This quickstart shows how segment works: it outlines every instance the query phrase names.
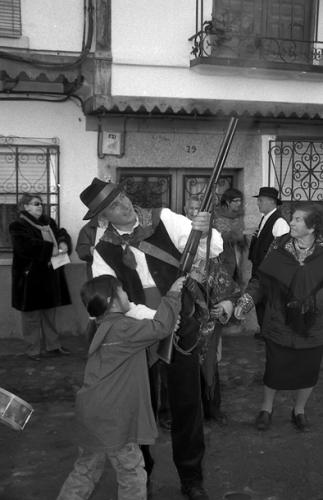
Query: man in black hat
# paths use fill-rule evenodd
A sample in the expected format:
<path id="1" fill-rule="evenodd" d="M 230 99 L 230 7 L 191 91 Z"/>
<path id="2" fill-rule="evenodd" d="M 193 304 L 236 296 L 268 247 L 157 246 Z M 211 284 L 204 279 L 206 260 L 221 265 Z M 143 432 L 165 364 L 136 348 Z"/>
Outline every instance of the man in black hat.
<path id="1" fill-rule="evenodd" d="M 258 208 L 262 215 L 262 217 L 258 228 L 251 240 L 249 252 L 249 259 L 252 263 L 252 277 L 257 275 L 257 270 L 262 261 L 265 257 L 270 245 L 275 238 L 283 235 L 289 232 L 290 228 L 287 222 L 282 216 L 277 206 L 282 204 L 277 189 L 270 187 L 261 187 L 258 195 L 254 196 L 257 200 Z M 264 308 L 265 308 L 264 303 L 257 303 L 256 308 L 257 319 L 260 329 L 260 334 L 256 334 L 254 337 L 261 338 L 261 329 L 263 320 Z"/>
<path id="2" fill-rule="evenodd" d="M 108 220 L 109 224 L 103 236 L 96 246 L 93 255 L 93 276 L 104 274 L 112 274 L 120 280 L 131 301 L 138 305 L 143 304 L 155 309 L 163 296 L 176 278 L 179 260 L 192 228 L 203 233 L 197 252 L 197 258 L 206 258 L 206 237 L 209 231 L 210 213 L 199 213 L 192 221 L 166 208 L 156 209 L 143 209 L 133 206 L 130 200 L 123 191 L 123 186 L 94 179 L 92 183 L 80 195 L 81 200 L 89 209 L 84 219 L 90 219 L 99 214 Z M 191 500 L 209 500 L 203 487 L 202 462 L 204 454 L 204 442 L 198 352 L 196 348 L 200 323 L 193 312 L 190 294 L 185 289 L 182 299 L 181 325 L 177 332 L 179 349 L 174 350 L 172 363 L 168 368 L 168 377 L 169 397 L 172 416 L 172 436 L 173 458 L 179 474 L 182 492 Z M 210 256 L 215 257 L 221 253 L 223 246 L 221 234 L 213 228 L 211 241 Z M 158 358 L 152 354 L 150 363 L 151 367 Z M 154 401 L 154 385 L 152 385 L 152 398 Z"/>

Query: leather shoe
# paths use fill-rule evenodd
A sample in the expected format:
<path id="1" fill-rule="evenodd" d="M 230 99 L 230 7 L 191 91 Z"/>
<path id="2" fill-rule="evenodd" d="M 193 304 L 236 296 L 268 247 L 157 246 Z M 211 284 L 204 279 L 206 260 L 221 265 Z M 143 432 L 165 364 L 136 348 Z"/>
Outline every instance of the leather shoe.
<path id="1" fill-rule="evenodd" d="M 224 427 L 228 425 L 228 417 L 225 413 L 220 410 L 218 410 L 214 412 L 214 413 L 211 417 L 211 419 L 215 421 L 219 426 Z"/>
<path id="2" fill-rule="evenodd" d="M 70 355 L 71 353 L 71 351 L 65 347 L 62 347 L 62 346 L 58 349 L 61 355 Z"/>
<path id="3" fill-rule="evenodd" d="M 35 361 L 40 361 L 41 359 L 40 354 L 27 354 L 27 357 L 32 360 Z"/>
<path id="4" fill-rule="evenodd" d="M 303 432 L 307 432 L 309 429 L 309 425 L 304 413 L 301 413 L 295 414 L 295 410 L 293 408 L 291 416 L 291 420 L 292 422 L 299 431 Z"/>
<path id="5" fill-rule="evenodd" d="M 52 357 L 56 357 L 66 355 L 70 355 L 71 353 L 68 349 L 61 347 L 54 350 L 44 352 L 44 357 L 50 358 Z"/>
<path id="6" fill-rule="evenodd" d="M 261 410 L 256 418 L 255 424 L 257 429 L 258 430 L 265 431 L 269 429 L 271 424 L 272 414 L 265 410 Z"/>
<path id="7" fill-rule="evenodd" d="M 181 487 L 181 491 L 183 495 L 187 496 L 189 500 L 209 500 L 209 497 L 204 489 L 201 485 L 182 485 Z"/>

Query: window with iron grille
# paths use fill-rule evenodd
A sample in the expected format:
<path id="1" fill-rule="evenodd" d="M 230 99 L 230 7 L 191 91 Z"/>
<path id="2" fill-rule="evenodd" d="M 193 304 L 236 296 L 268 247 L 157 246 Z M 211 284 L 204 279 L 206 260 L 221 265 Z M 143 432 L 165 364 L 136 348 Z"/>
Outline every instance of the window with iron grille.
<path id="1" fill-rule="evenodd" d="M 25 140 L 17 138 L 0 138 L 0 252 L 7 252 L 11 250 L 11 243 L 8 228 L 9 224 L 17 217 L 17 203 L 22 194 L 27 192 L 40 196 L 44 204 L 44 212 L 55 220 L 59 225 L 59 147 L 57 144 L 57 139 L 52 139 L 52 144 Z"/>
<path id="2" fill-rule="evenodd" d="M 125 191 L 134 204 L 144 207 L 167 207 L 178 213 L 184 213 L 184 207 L 187 200 L 192 196 L 196 196 L 202 200 L 212 171 L 209 169 L 193 168 L 187 169 L 177 169 L 173 168 L 165 169 L 160 169 L 151 167 L 146 169 L 128 168 L 122 168 L 118 169 L 118 181 L 124 183 Z M 215 189 L 215 204 L 218 204 L 222 193 L 228 188 L 233 186 L 235 176 L 233 172 L 226 171 L 221 174 Z"/>
<path id="3" fill-rule="evenodd" d="M 304 201 L 315 202 L 323 204 L 323 143 L 322 138 L 302 138 L 280 137 L 273 140 L 269 141 L 269 156 L 268 185 L 276 187 L 283 202 L 283 206 L 286 216 L 294 203 L 298 201 Z"/>
<path id="4" fill-rule="evenodd" d="M 20 0 L 0 0 L 0 37 L 16 38 L 20 38 L 22 33 L 21 26 L 21 7 Z"/>

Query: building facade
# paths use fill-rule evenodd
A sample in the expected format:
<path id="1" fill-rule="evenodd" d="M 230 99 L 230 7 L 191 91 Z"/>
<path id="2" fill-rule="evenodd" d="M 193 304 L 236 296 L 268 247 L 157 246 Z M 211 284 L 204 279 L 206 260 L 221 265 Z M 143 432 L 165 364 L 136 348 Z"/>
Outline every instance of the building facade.
<path id="1" fill-rule="evenodd" d="M 134 2 L 130 0 L 58 0 L 55 4 L 49 0 L 7 0 L 6 22 L 0 27 L 0 107 L 0 203 L 2 218 L 2 249 L 0 267 L 6 285 L 2 302 L 6 311 L 10 310 L 10 244 L 6 232 L 20 190 L 35 187 L 40 177 L 47 181 L 37 188 L 46 199 L 51 212 L 70 233 L 75 243 L 85 209 L 79 199 L 79 194 L 95 175 L 107 180 L 125 180 L 127 191 L 134 201 L 143 205 L 167 206 L 180 213 L 189 194 L 202 196 L 231 116 L 238 117 L 238 125 L 217 188 L 218 195 L 230 185 L 242 190 L 245 197 L 245 223 L 247 231 L 253 232 L 260 218 L 254 196 L 262 185 L 273 185 L 280 191 L 287 217 L 291 203 L 298 198 L 320 202 L 323 194 L 322 156 L 323 72 L 323 0 L 162 0 Z M 73 312 L 81 310 L 78 297 L 79 284 L 84 278 L 82 265 L 74 254 L 67 272 L 75 303 L 66 312 L 63 331 L 80 332 L 80 324 L 75 322 Z M 0 324 L 1 334 L 17 334 L 19 328 L 14 311 Z M 10 16 L 18 6 L 20 16 Z"/>
<path id="2" fill-rule="evenodd" d="M 40 193 L 51 216 L 67 229 L 75 242 L 81 222 L 83 209 L 78 194 L 97 172 L 97 133 L 87 131 L 82 99 L 89 93 L 84 74 L 88 72 L 92 73 L 93 58 L 91 54 L 95 25 L 95 10 L 90 1 L 83 4 L 78 0 L 38 1 L 30 0 L 6 0 L 0 3 L 0 219 L 0 272 L 2 285 L 0 295 L 0 331 L 2 336 L 20 335 L 20 316 L 11 306 L 11 244 L 7 227 L 16 214 L 16 204 L 22 192 L 27 191 Z M 73 265 L 67 266 L 66 271 L 73 299 L 73 306 L 61 308 L 60 332 L 78 332 L 82 327 L 79 317 L 83 313 L 79 298 L 79 276 L 82 269 L 73 255 Z"/>

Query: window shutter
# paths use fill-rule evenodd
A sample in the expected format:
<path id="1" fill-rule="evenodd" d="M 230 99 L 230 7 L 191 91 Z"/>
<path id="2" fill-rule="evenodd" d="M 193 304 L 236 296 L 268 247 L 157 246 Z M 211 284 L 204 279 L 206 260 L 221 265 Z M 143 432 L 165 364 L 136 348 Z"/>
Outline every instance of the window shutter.
<path id="1" fill-rule="evenodd" d="M 294 40 L 302 40 L 306 41 L 314 38 L 314 27 L 313 18 L 314 14 L 317 10 L 317 0 L 213 0 L 213 8 L 212 15 L 213 19 L 223 21 L 223 29 L 230 29 L 233 33 L 241 35 L 263 35 L 264 37 L 283 38 Z"/>
<path id="2" fill-rule="evenodd" d="M 267 6 L 264 12 L 266 17 L 266 23 L 265 30 L 266 36 L 270 36 L 278 38 L 285 38 L 293 40 L 305 40 L 305 41 L 313 39 L 312 14 L 315 10 L 313 0 L 273 0 L 267 2 Z"/>
<path id="3" fill-rule="evenodd" d="M 0 0 L 0 37 L 18 38 L 21 37 L 21 9 L 20 0 Z"/>

